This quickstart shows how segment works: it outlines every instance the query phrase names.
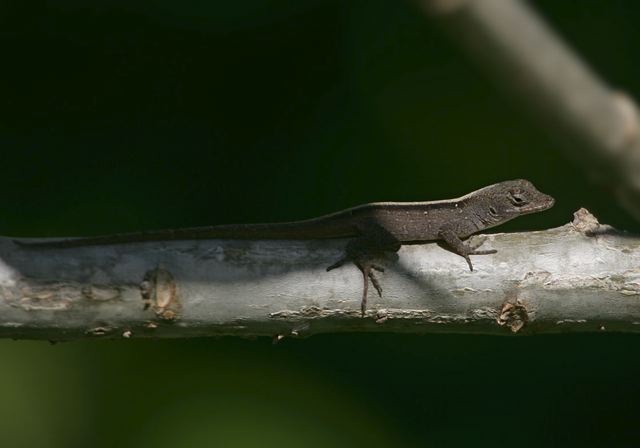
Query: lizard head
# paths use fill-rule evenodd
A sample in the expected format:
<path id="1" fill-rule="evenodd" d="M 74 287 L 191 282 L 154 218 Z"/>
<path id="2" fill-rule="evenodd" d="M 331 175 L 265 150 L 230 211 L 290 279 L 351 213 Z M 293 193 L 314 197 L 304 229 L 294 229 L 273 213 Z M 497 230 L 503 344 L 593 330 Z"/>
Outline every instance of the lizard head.
<path id="1" fill-rule="evenodd" d="M 488 220 L 494 225 L 507 221 L 521 215 L 539 212 L 549 209 L 554 205 L 555 201 L 552 197 L 545 194 L 536 189 L 532 183 L 526 180 L 518 179 L 495 184 L 480 190 L 481 196 L 486 207 L 485 214 Z"/>

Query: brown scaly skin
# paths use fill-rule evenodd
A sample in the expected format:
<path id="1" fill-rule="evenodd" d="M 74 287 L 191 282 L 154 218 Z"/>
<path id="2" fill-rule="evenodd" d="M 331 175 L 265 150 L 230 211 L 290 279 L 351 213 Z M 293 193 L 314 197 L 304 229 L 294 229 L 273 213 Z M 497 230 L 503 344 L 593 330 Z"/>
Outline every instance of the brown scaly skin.
<path id="1" fill-rule="evenodd" d="M 498 183 L 478 190 L 456 199 L 424 202 L 383 202 L 366 204 L 308 220 L 279 223 L 220 225 L 216 226 L 164 230 L 81 238 L 41 241 L 14 240 L 18 245 L 36 248 L 63 248 L 171 240 L 223 239 L 306 239 L 351 238 L 346 247 L 344 256 L 326 270 L 331 270 L 351 261 L 362 271 L 364 284 L 361 308 L 363 316 L 366 309 L 369 279 L 380 296 L 383 290 L 373 272 L 384 270 L 373 262 L 383 252 L 397 252 L 403 244 L 412 244 L 442 240 L 456 253 L 465 258 L 470 270 L 474 270 L 469 255 L 494 254 L 496 250 L 478 250 L 462 240 L 473 234 L 501 224 L 522 215 L 544 211 L 554 206 L 554 198 L 539 192 L 528 180 L 512 180 Z"/>

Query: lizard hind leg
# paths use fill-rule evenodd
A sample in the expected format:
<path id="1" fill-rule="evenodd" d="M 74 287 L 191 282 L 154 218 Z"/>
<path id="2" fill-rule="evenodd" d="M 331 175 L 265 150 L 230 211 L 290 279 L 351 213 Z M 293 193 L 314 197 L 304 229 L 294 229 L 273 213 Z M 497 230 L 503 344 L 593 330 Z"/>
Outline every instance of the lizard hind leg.
<path id="1" fill-rule="evenodd" d="M 385 252 L 396 252 L 400 249 L 401 244 L 390 232 L 380 225 L 372 222 L 360 225 L 358 229 L 361 233 L 359 237 L 353 239 L 347 244 L 344 256 L 335 263 L 328 267 L 327 272 L 341 266 L 348 262 L 353 262 L 361 272 L 363 277 L 363 291 L 361 303 L 361 313 L 363 317 L 366 313 L 369 280 L 379 296 L 382 297 L 382 287 L 374 271 L 380 272 L 384 272 L 384 268 L 375 263 L 376 259 Z"/>

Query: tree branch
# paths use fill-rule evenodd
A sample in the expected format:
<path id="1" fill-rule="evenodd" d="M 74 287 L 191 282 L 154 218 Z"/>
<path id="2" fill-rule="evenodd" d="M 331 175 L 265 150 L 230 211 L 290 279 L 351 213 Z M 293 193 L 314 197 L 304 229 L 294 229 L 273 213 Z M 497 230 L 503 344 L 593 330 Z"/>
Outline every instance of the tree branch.
<path id="1" fill-rule="evenodd" d="M 86 337 L 181 337 L 228 335 L 245 336 L 308 336 L 316 333 L 362 331 L 419 333 L 438 332 L 506 334 L 554 333 L 568 331 L 640 331 L 640 238 L 601 225 L 585 210 L 580 210 L 572 224 L 546 231 L 487 235 L 484 245 L 498 250 L 498 254 L 474 257 L 475 272 L 468 272 L 465 261 L 435 244 L 403 246 L 397 260 L 387 260 L 381 279 L 384 289 L 383 299 L 372 295 L 366 317 L 360 317 L 359 308 L 362 284 L 359 271 L 350 266 L 326 273 L 324 268 L 339 257 L 345 241 L 237 241 L 215 240 L 144 243 L 64 249 L 39 249 L 19 247 L 10 238 L 0 238 L 0 337 L 64 340 Z"/>
<path id="2" fill-rule="evenodd" d="M 561 141 L 569 156 L 582 164 L 594 178 L 613 190 L 627 210 L 640 220 L 640 121 L 637 107 L 630 97 L 605 85 L 527 4 L 519 0 L 417 0 L 424 10 L 437 17 L 458 43 L 494 78 L 529 110 L 547 130 Z"/>

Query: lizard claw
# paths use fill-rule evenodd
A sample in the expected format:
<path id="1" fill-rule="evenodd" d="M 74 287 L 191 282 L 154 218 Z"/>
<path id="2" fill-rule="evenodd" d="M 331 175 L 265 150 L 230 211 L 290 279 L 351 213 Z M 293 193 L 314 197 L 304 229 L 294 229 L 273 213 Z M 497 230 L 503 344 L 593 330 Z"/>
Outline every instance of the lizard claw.
<path id="1" fill-rule="evenodd" d="M 468 264 L 470 271 L 473 271 L 473 266 L 469 256 L 469 254 L 465 254 L 463 255 L 465 259 Z"/>
<path id="2" fill-rule="evenodd" d="M 373 272 L 370 271 L 368 275 L 369 279 L 370 279 L 372 284 L 376 290 L 380 298 L 381 296 L 382 298 L 382 288 L 378 280 L 375 276 Z"/>
<path id="3" fill-rule="evenodd" d="M 472 250 L 463 255 L 468 264 L 470 271 L 473 271 L 473 266 L 470 259 L 469 255 L 484 255 L 493 254 L 497 253 L 497 250 Z"/>

